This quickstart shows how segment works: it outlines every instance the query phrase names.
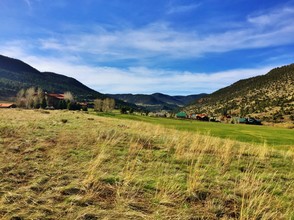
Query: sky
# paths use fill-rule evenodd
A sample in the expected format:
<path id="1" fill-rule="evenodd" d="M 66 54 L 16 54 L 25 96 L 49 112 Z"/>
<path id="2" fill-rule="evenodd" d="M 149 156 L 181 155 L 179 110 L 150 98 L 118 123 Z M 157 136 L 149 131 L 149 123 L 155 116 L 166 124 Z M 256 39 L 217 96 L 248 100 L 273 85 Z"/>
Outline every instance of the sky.
<path id="1" fill-rule="evenodd" d="M 138 0 L 0 0 L 0 54 L 19 59 L 42 71 L 49 71 L 73 77 L 89 87 L 103 93 L 118 93 L 149 94 L 157 92 L 173 95 L 184 95 L 214 92 L 239 80 L 266 73 L 273 68 L 289 64 L 294 62 L 294 0 Z"/>

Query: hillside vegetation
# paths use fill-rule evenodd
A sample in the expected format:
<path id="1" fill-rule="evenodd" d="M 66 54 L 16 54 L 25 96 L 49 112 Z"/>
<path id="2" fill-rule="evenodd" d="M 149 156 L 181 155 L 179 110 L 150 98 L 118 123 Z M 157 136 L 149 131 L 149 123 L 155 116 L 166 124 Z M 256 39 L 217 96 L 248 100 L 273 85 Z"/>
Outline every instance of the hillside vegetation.
<path id="1" fill-rule="evenodd" d="M 199 98 L 205 97 L 207 94 L 190 95 L 184 96 L 172 96 L 164 94 L 159 93 L 155 93 L 150 95 L 142 94 L 106 94 L 109 96 L 126 102 L 135 104 L 135 105 L 144 107 L 150 111 L 154 111 L 167 110 L 167 111 L 180 109 L 179 108 L 189 104 Z"/>
<path id="2" fill-rule="evenodd" d="M 283 66 L 284 67 L 275 68 L 265 75 L 249 78 L 250 79 L 241 80 L 229 86 L 219 90 L 201 99 L 198 99 L 197 102 L 187 107 L 186 110 L 190 112 L 203 112 L 213 114 L 222 114 L 226 113 L 234 115 L 246 116 L 250 115 L 259 117 L 259 118 L 270 121 L 283 121 L 283 119 L 287 119 L 294 120 L 294 64 Z"/>
<path id="3" fill-rule="evenodd" d="M 30 87 L 39 87 L 47 91 L 54 93 L 63 93 L 67 91 L 72 93 L 80 99 L 87 98 L 102 98 L 106 96 L 89 88 L 73 78 L 58 74 L 50 72 L 41 72 L 37 70 L 29 65 L 19 60 L 7 57 L 0 55 L 0 100 L 7 100 L 13 97 L 22 89 L 26 89 Z"/>
<path id="4" fill-rule="evenodd" d="M 194 132 L 180 131 L 142 122 L 94 116 L 81 112 L 32 110 L 1 109 L 0 117 L 0 219 L 7 219 L 290 219 L 294 218 L 293 206 L 294 202 L 294 153 L 291 148 L 279 150 L 263 145 L 253 145 L 204 135 Z"/>

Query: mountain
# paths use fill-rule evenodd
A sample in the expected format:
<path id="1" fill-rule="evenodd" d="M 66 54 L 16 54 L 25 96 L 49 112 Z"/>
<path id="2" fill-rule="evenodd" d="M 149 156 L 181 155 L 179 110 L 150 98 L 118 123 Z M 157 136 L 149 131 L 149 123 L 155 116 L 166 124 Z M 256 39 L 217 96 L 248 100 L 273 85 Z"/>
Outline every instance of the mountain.
<path id="1" fill-rule="evenodd" d="M 0 55 L 0 99 L 8 99 L 15 96 L 20 89 L 24 88 L 28 88 L 33 86 L 38 87 L 51 92 L 60 93 L 67 91 L 71 92 L 80 99 L 91 98 L 102 98 L 106 96 L 86 86 L 73 78 L 62 75 L 56 73 L 48 72 L 41 72 L 27 64 L 19 60 L 7 57 Z"/>
<path id="2" fill-rule="evenodd" d="M 168 110 L 168 111 L 173 110 L 175 110 L 188 104 L 192 101 L 202 97 L 206 97 L 206 94 L 193 95 L 185 96 L 170 96 L 165 94 L 159 93 L 155 93 L 150 95 L 140 94 L 108 94 L 106 95 L 120 100 L 130 103 L 136 104 L 137 106 L 141 106 L 151 111 Z"/>
<path id="3" fill-rule="evenodd" d="M 185 110 L 189 112 L 215 114 L 213 115 L 218 115 L 226 113 L 241 116 L 247 116 L 249 115 L 259 117 L 265 120 L 273 121 L 282 120 L 285 118 L 294 118 L 294 64 L 278 67 L 263 75 L 241 80 L 227 87 L 221 89 L 205 97 L 199 99 L 189 106 L 185 107 Z"/>

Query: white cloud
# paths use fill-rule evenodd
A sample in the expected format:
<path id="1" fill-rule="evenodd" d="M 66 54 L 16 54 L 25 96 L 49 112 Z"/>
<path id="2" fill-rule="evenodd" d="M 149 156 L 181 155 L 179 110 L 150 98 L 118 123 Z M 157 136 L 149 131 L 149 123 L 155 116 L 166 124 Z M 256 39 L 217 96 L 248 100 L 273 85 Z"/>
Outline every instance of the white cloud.
<path id="1" fill-rule="evenodd" d="M 159 92 L 177 95 L 194 94 L 205 92 L 209 93 L 226 86 L 230 85 L 238 80 L 266 73 L 276 66 L 269 66 L 247 69 L 237 69 L 211 73 L 203 73 L 184 71 L 176 71 L 160 69 L 155 69 L 138 66 L 125 68 L 117 68 L 105 66 L 92 66 L 80 64 L 79 65 L 75 57 L 55 58 L 38 57 L 26 54 L 24 51 L 16 51 L 18 58 L 38 69 L 41 71 L 50 71 L 69 76 L 75 78 L 86 85 L 100 92 L 107 93 L 150 93 Z M 11 50 L 11 56 L 14 50 Z"/>
<path id="2" fill-rule="evenodd" d="M 92 32 L 59 36 L 59 38 L 40 39 L 41 48 L 45 50 L 57 50 L 66 53 L 85 53 L 95 55 L 95 59 L 102 61 L 109 60 L 139 59 L 152 58 L 159 56 L 169 59 L 177 59 L 196 58 L 204 55 L 208 53 L 217 53 L 245 49 L 249 49 L 269 47 L 290 44 L 294 44 L 294 8 L 288 8 L 272 11 L 254 16 L 248 16 L 247 20 L 241 23 L 234 28 L 221 33 L 216 33 L 204 34 L 197 30 L 191 31 L 179 31 L 175 29 L 170 25 L 166 23 L 153 23 L 141 28 L 127 28 L 114 31 L 110 31 L 102 27 L 95 28 Z"/>
<path id="3" fill-rule="evenodd" d="M 291 20 L 288 19 L 293 19 L 294 17 L 294 8 L 288 7 L 283 7 L 285 8 L 280 8 L 269 11 L 258 12 L 260 13 L 256 15 L 249 15 L 247 19 L 248 22 L 255 25 L 262 26 L 270 26 L 275 27 L 291 25 L 292 27 L 293 23 Z"/>
<path id="4" fill-rule="evenodd" d="M 152 58 L 152 62 L 156 63 L 157 58 L 170 62 L 179 59 L 194 59 L 209 53 L 218 53 L 244 49 L 259 48 L 290 44 L 294 44 L 294 8 L 285 8 L 281 10 L 271 11 L 248 17 L 246 21 L 242 22 L 233 29 L 220 33 L 204 34 L 196 30 L 183 32 L 175 29 L 170 25 L 165 23 L 156 23 L 140 28 L 126 28 L 114 31 L 101 27 L 96 28 L 87 33 L 57 35 L 59 38 L 42 38 L 34 42 L 27 42 L 23 40 L 13 41 L 8 44 L 0 44 L 0 53 L 11 57 L 18 58 L 43 71 L 51 71 L 73 77 L 85 84 L 98 91 L 108 93 L 144 93 L 161 92 L 173 94 L 184 94 L 206 92 L 211 92 L 228 85 L 240 79 L 266 73 L 272 68 L 277 66 L 277 61 L 272 65 L 265 66 L 249 69 L 237 69 L 212 73 L 204 73 L 181 71 L 169 71 L 158 68 L 152 68 L 141 65 L 130 65 L 126 62 L 123 69 L 109 66 L 95 66 L 88 64 L 97 61 L 114 62 L 120 60 L 132 59 L 140 61 Z M 41 51 L 43 55 L 35 55 Z"/>

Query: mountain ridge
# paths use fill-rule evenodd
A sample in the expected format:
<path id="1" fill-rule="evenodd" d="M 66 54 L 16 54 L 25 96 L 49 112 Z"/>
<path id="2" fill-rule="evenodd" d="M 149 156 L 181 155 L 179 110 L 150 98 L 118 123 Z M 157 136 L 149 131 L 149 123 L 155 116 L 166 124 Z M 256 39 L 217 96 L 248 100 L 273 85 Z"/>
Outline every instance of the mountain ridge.
<path id="1" fill-rule="evenodd" d="M 154 93 L 149 95 L 147 94 L 134 94 L 128 93 L 126 94 L 105 94 L 108 96 L 127 102 L 135 104 L 138 106 L 141 106 L 151 111 L 158 111 L 163 110 L 174 111 L 188 104 L 193 100 L 195 100 L 198 98 L 204 97 L 208 94 L 203 93 L 195 95 L 179 96 L 171 96 L 166 94 L 160 93 Z"/>
<path id="2" fill-rule="evenodd" d="M 20 60 L 0 55 L 0 98 L 5 99 L 15 97 L 18 91 L 23 88 L 36 87 L 40 87 L 45 90 L 52 92 L 58 93 L 62 93 L 66 91 L 71 91 L 74 95 L 80 99 L 95 98 L 103 98 L 106 96 L 88 87 L 72 77 L 68 77 L 61 74 L 50 72 L 41 72 L 28 64 Z"/>

